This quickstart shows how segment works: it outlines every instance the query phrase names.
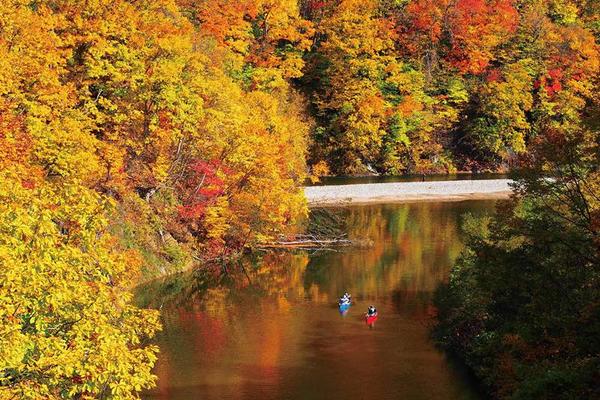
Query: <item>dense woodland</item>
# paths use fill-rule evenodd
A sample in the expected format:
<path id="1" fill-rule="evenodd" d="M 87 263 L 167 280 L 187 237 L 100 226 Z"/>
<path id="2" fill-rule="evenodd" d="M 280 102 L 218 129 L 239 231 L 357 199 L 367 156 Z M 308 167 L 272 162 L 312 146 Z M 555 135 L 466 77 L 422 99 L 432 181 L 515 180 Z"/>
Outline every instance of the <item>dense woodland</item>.
<path id="1" fill-rule="evenodd" d="M 133 307 L 130 291 L 141 279 L 232 256 L 291 229 L 308 213 L 300 186 L 307 177 L 331 174 L 452 172 L 458 170 L 497 170 L 529 162 L 531 179 L 520 185 L 525 200 L 511 209 L 509 223 L 496 222 L 497 235 L 482 240 L 493 258 L 508 240 L 513 248 L 536 257 L 528 265 L 563 266 L 578 297 L 562 311 L 588 313 L 598 327 L 598 279 L 597 148 L 598 92 L 600 4 L 594 0 L 215 0 L 7 0 L 0 4 L 0 398 L 134 398 L 154 381 L 151 371 L 158 350 L 147 341 L 160 328 L 157 312 Z M 588 362 L 586 349 L 573 342 L 576 318 L 556 335 L 564 352 L 581 351 L 564 362 Z M 485 332 L 519 335 L 502 313 Z M 572 200 L 565 191 L 584 180 L 596 188 Z M 569 172 L 565 187 L 546 185 L 538 177 Z M 528 241 L 524 228 L 539 234 L 549 223 L 556 236 Z M 540 154 L 558 154 L 571 145 L 575 160 L 548 160 Z M 456 304 L 473 301 L 461 297 L 463 278 L 454 278 Z M 483 261 L 465 257 L 463 263 L 476 272 Z M 480 307 L 493 307 L 493 286 Z M 550 331 L 543 325 L 531 334 L 536 340 Z M 573 213 L 559 219 L 552 204 Z M 537 342 L 519 336 L 537 352 Z M 505 263 L 507 280 L 514 266 Z M 573 234 L 571 242 L 559 235 Z"/>
<path id="2" fill-rule="evenodd" d="M 479 0 L 392 0 L 386 1 L 343 1 L 339 3 L 314 2 L 310 15 L 316 30 L 314 48 L 308 56 L 303 89 L 308 91 L 317 123 L 312 139 L 311 162 L 324 162 L 336 173 L 361 173 L 372 171 L 385 173 L 475 171 L 506 169 L 519 156 L 527 153 L 532 140 L 548 126 L 562 130 L 569 130 L 579 125 L 581 112 L 589 102 L 598 100 L 594 86 L 598 76 L 599 3 L 593 1 Z"/>
<path id="3" fill-rule="evenodd" d="M 600 399 L 600 207 L 600 149 L 597 131 L 576 130 L 568 132 L 549 131 L 535 141 L 532 151 L 534 155 L 522 161 L 518 170 L 515 199 L 499 206 L 495 216 L 484 219 L 470 219 L 466 222 L 467 246 L 452 271 L 449 283 L 438 289 L 436 303 L 439 309 L 438 322 L 433 334 L 443 346 L 467 363 L 481 380 L 485 389 L 496 398 L 527 399 Z"/>

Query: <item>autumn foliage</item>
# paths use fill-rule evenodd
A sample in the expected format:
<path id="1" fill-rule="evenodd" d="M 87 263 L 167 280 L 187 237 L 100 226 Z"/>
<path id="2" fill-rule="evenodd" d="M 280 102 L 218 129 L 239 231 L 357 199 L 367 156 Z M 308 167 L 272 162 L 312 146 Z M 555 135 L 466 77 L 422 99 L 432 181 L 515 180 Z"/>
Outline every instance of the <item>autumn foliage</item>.
<path id="1" fill-rule="evenodd" d="M 287 231 L 307 212 L 301 185 L 311 169 L 313 180 L 326 173 L 392 173 L 450 171 L 474 167 L 493 169 L 503 168 L 518 154 L 527 154 L 537 137 L 550 129 L 567 130 L 580 125 L 591 104 L 597 104 L 599 19 L 595 2 L 563 0 L 362 0 L 140 0 L 43 0 L 35 1 L 13 0 L 0 2 L 0 301 L 0 397 L 33 398 L 134 398 L 154 381 L 151 371 L 157 350 L 144 341 L 159 329 L 155 312 L 134 308 L 128 291 L 141 279 L 240 254 Z"/>
<path id="2" fill-rule="evenodd" d="M 292 89 L 287 79 L 298 76 L 303 66 L 301 53 L 309 43 L 310 23 L 300 18 L 295 3 L 263 2 L 241 6 L 233 2 L 217 7 L 217 2 L 187 4 L 166 0 L 136 2 L 105 0 L 95 2 L 75 1 L 3 2 L 0 6 L 0 274 L 0 398 L 137 398 L 140 391 L 153 385 L 152 367 L 158 350 L 147 342 L 159 328 L 157 312 L 135 308 L 130 291 L 141 279 L 175 268 L 183 268 L 202 258 L 223 257 L 278 234 L 305 213 L 305 202 L 299 187 L 306 171 L 304 162 L 308 128 L 301 99 Z M 224 36 L 218 34 L 225 25 L 232 31 Z M 224 12 L 219 18 L 209 13 Z"/>
<path id="3" fill-rule="evenodd" d="M 546 126 L 576 127 L 585 105 L 596 97 L 590 90 L 598 76 L 598 9 L 589 2 L 525 0 L 464 0 L 356 1 L 348 0 L 317 2 L 308 0 L 304 2 L 305 15 L 316 24 L 315 43 L 309 55 L 304 80 L 316 110 L 316 127 L 310 163 L 327 162 L 334 172 L 356 174 L 377 172 L 387 174 L 426 172 L 452 172 L 458 170 L 506 170 L 516 155 L 526 153 L 533 138 Z"/>

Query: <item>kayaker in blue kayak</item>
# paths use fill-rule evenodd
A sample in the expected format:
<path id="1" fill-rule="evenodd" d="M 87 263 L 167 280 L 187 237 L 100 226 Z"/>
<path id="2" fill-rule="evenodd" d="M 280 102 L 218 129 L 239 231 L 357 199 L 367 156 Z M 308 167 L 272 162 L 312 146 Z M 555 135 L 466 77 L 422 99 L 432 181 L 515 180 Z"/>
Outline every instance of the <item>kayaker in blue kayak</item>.
<path id="1" fill-rule="evenodd" d="M 351 306 L 351 296 L 347 293 L 345 293 L 339 300 L 338 302 L 339 310 L 342 315 L 345 315 L 348 311 Z"/>
<path id="2" fill-rule="evenodd" d="M 339 302 L 340 305 L 345 304 L 350 304 L 351 302 L 351 295 L 346 292 L 340 299 Z"/>

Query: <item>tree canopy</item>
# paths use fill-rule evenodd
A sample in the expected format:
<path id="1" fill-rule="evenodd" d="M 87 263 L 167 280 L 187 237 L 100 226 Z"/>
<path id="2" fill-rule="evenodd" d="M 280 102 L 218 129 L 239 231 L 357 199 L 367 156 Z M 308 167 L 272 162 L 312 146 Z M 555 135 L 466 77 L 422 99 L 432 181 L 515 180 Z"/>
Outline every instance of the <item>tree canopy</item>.
<path id="1" fill-rule="evenodd" d="M 136 398 L 141 390 L 154 384 L 151 370 L 158 350 L 148 342 L 160 327 L 156 312 L 135 307 L 129 292 L 141 280 L 230 257 L 290 231 L 308 213 L 301 186 L 306 178 L 326 174 L 445 172 L 474 169 L 502 170 L 518 159 L 542 160 L 536 147 L 565 135 L 564 145 L 594 142 L 586 132 L 597 128 L 600 19 L 596 0 L 198 0 L 9 0 L 0 3 L 0 355 L 0 398 Z M 527 200 L 519 210 L 554 215 L 540 204 Z M 542 195 L 562 203 L 571 184 Z M 584 212 L 594 211 L 594 190 L 584 203 Z M 545 189 L 539 180 L 525 192 Z"/>
<path id="2" fill-rule="evenodd" d="M 300 186 L 306 174 L 305 157 L 309 125 L 301 98 L 288 82 L 299 75 L 303 65 L 301 55 L 310 34 L 310 23 L 300 18 L 296 3 L 262 2 L 241 6 L 234 1 L 216 9 L 216 2 L 186 4 L 169 0 L 125 1 L 14 1 L 0 4 L 0 296 L 0 398 L 137 398 L 140 391 L 153 385 L 152 369 L 158 349 L 147 341 L 160 329 L 157 312 L 134 307 L 130 292 L 143 278 L 191 266 L 195 260 L 223 257 L 283 232 L 307 212 Z M 241 32 L 239 37 L 219 36 L 219 22 Z M 207 14 L 223 10 L 225 22 Z"/>
<path id="3" fill-rule="evenodd" d="M 589 2 L 572 1 L 512 0 L 427 0 L 355 2 L 351 0 L 307 1 L 304 8 L 306 17 L 315 23 L 315 40 L 307 59 L 307 68 L 302 83 L 313 104 L 317 123 L 310 157 L 311 163 L 328 162 L 331 170 L 340 173 L 357 173 L 376 172 L 388 174 L 482 170 L 506 170 L 517 155 L 527 153 L 534 138 L 543 132 L 540 128 L 550 122 L 557 127 L 578 127 L 581 110 L 596 97 L 593 88 L 598 76 L 598 9 Z"/>
<path id="4" fill-rule="evenodd" d="M 600 219 L 600 180 L 598 170 L 598 131 L 580 130 L 563 132 L 551 129 L 534 141 L 534 155 L 523 160 L 519 172 L 516 189 L 519 196 L 499 208 L 495 217 L 484 220 L 469 220 L 467 224 L 468 244 L 452 273 L 449 283 L 438 291 L 439 323 L 434 334 L 444 346 L 464 359 L 496 397 L 516 399 L 547 398 L 561 399 L 584 398 L 597 398 L 600 394 L 597 383 L 600 363 L 600 324 L 598 308 L 600 304 L 600 239 L 598 230 Z"/>

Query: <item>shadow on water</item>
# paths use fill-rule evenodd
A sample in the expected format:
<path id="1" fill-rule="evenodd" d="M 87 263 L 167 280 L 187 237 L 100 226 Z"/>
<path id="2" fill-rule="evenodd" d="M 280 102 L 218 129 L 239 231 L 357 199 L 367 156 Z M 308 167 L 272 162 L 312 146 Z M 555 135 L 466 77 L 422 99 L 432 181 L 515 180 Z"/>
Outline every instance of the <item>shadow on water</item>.
<path id="1" fill-rule="evenodd" d="M 436 286 L 447 278 L 450 267 L 462 249 L 459 225 L 464 213 L 482 215 L 493 211 L 494 201 L 469 201 L 452 203 L 423 203 L 350 207 L 340 212 L 350 237 L 368 237 L 374 241 L 373 247 L 311 254 L 305 252 L 269 254 L 244 260 L 247 275 L 239 268 L 231 268 L 227 280 L 206 272 L 189 272 L 142 288 L 146 304 L 162 304 L 163 331 L 157 339 L 161 352 L 155 371 L 159 379 L 157 388 L 143 395 L 149 399 L 319 399 L 345 398 L 410 399 L 477 399 L 481 397 L 468 374 L 436 348 L 429 337 L 433 312 L 431 303 Z M 340 315 L 336 298 L 345 291 L 352 293 L 353 305 L 345 315 Z M 369 329 L 363 316 L 370 303 L 377 306 L 379 317 L 374 327 Z"/>
<path id="2" fill-rule="evenodd" d="M 508 177 L 508 174 L 496 173 L 459 173 L 455 174 L 436 174 L 424 175 L 420 174 L 396 176 L 355 176 L 357 177 L 347 176 L 322 177 L 318 183 L 314 183 L 307 182 L 306 186 L 333 185 L 362 184 L 373 183 L 415 182 L 426 181 L 443 181 L 466 180 L 504 179 Z"/>

